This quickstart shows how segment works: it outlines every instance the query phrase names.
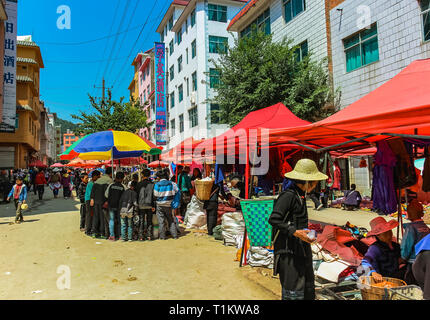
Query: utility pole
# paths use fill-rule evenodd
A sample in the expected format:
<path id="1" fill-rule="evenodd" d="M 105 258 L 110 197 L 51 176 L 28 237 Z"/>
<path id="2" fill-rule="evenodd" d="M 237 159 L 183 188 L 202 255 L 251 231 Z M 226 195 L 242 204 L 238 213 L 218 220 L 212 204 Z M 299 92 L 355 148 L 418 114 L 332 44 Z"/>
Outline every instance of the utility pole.
<path id="1" fill-rule="evenodd" d="M 102 81 L 102 87 L 96 87 L 94 84 L 94 88 L 101 89 L 102 89 L 102 102 L 106 101 L 105 100 L 105 89 L 111 89 L 114 87 L 108 88 L 106 88 L 105 85 L 105 80 L 103 76 Z"/>

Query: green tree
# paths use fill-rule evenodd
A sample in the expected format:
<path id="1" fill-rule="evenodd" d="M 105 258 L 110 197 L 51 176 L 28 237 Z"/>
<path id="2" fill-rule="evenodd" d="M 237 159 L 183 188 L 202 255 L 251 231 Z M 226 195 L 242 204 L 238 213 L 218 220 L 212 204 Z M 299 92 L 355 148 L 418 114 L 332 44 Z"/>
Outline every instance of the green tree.
<path id="1" fill-rule="evenodd" d="M 262 32 L 254 30 L 251 36 L 235 40 L 235 46 L 228 49 L 227 54 L 221 54 L 218 61 L 211 60 L 219 71 L 220 79 L 220 84 L 215 88 L 217 95 L 212 101 L 220 106 L 220 111 L 215 111 L 212 117 L 219 117 L 222 123 L 226 123 L 232 126 L 238 123 L 250 112 L 282 102 L 295 114 L 304 120 L 313 121 L 322 119 L 332 114 L 339 103 L 339 91 L 333 89 L 328 73 L 327 60 L 316 62 L 312 61 L 309 55 L 300 61 L 297 56 L 297 47 L 291 45 L 291 40 L 285 39 L 279 42 L 272 42 L 272 35 L 267 35 Z"/>
<path id="2" fill-rule="evenodd" d="M 142 111 L 138 102 L 134 100 L 125 103 L 123 102 L 124 98 L 121 98 L 119 102 L 112 100 L 112 95 L 110 90 L 108 90 L 107 99 L 97 102 L 95 98 L 89 95 L 91 105 L 95 112 L 89 113 L 81 110 L 79 115 L 72 115 L 72 118 L 78 120 L 76 131 L 77 134 L 90 134 L 100 131 L 113 130 L 133 132 L 141 128 L 149 127 L 152 123 L 147 123 L 147 119 L 146 114 Z"/>

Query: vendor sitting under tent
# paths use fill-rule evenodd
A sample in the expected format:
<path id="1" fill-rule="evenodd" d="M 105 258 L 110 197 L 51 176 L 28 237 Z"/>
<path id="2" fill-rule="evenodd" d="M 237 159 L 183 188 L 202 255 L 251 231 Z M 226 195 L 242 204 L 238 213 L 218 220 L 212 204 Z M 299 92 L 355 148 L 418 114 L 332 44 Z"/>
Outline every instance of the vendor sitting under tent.
<path id="1" fill-rule="evenodd" d="M 355 210 L 360 208 L 360 204 L 362 200 L 362 198 L 360 192 L 356 190 L 356 186 L 355 184 L 351 184 L 351 189 L 347 191 L 346 191 L 344 196 L 345 198 L 342 204 L 342 209 L 345 210 Z"/>
<path id="2" fill-rule="evenodd" d="M 404 270 L 400 269 L 401 253 L 399 244 L 393 241 L 393 234 L 392 230 L 398 226 L 398 221 L 392 220 L 387 222 L 383 217 L 376 217 L 370 221 L 371 230 L 366 237 L 375 236 L 376 240 L 369 248 L 357 270 L 357 276 L 372 276 L 377 281 L 382 281 L 384 277 L 388 277 L 400 279 L 404 279 Z"/>

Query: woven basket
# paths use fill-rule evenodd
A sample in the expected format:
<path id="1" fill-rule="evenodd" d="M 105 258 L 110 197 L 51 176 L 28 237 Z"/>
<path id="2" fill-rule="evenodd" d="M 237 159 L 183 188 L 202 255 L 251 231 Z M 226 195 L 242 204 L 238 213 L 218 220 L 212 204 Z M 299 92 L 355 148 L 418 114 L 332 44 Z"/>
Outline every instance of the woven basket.
<path id="1" fill-rule="evenodd" d="M 214 182 L 214 180 L 195 180 L 196 195 L 198 199 L 202 201 L 209 200 Z"/>
<path id="2" fill-rule="evenodd" d="M 391 294 L 387 288 L 375 286 L 376 282 L 374 278 L 370 276 L 361 276 L 358 281 L 358 284 L 361 289 L 362 300 L 388 300 Z M 383 277 L 383 281 L 387 281 L 393 283 L 398 287 L 402 287 L 407 285 L 405 281 L 399 279 L 387 277 Z"/>

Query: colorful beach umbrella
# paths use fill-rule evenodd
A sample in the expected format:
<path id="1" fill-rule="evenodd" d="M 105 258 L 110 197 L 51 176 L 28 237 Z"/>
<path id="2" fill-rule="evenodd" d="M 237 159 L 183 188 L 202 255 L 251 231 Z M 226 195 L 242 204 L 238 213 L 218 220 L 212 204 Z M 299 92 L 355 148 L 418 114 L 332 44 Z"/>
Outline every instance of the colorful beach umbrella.
<path id="1" fill-rule="evenodd" d="M 109 130 L 95 133 L 86 136 L 80 139 L 59 156 L 61 160 L 71 160 L 78 157 L 84 160 L 107 160 L 139 157 L 144 153 L 155 155 L 160 154 L 162 150 L 162 147 L 158 147 L 149 141 L 133 133 L 122 131 Z"/>

